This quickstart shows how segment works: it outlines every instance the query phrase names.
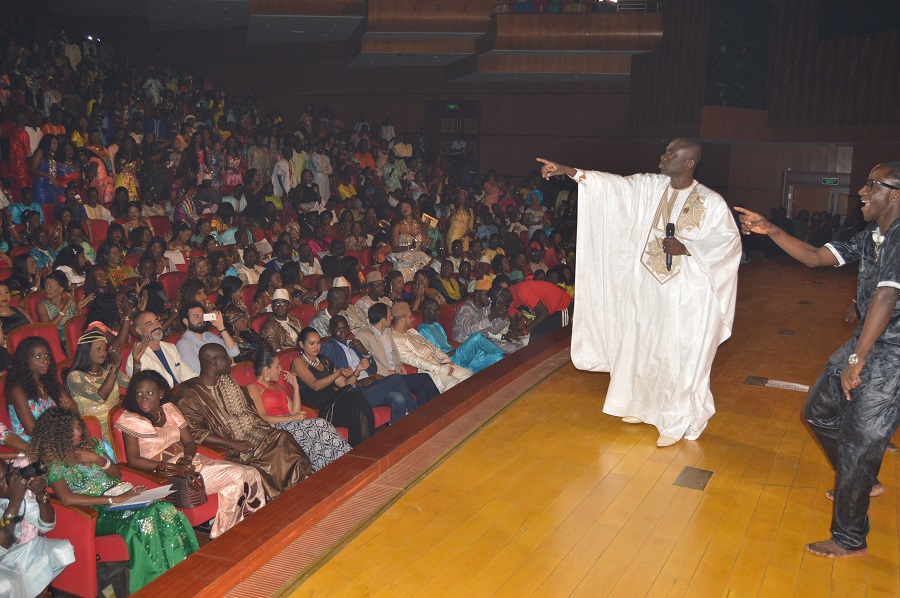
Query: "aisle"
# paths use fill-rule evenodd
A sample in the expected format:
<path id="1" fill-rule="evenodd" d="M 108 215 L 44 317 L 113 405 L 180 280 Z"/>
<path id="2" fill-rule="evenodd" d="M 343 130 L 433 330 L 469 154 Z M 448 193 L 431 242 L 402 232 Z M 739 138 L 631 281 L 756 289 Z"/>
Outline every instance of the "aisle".
<path id="1" fill-rule="evenodd" d="M 700 440 L 657 450 L 655 430 L 647 426 L 630 426 L 599 412 L 607 375 L 582 373 L 567 365 L 532 389 L 407 492 L 327 563 L 296 587 L 292 596 L 703 596 L 749 596 L 898 594 L 897 454 L 888 454 L 880 477 L 889 491 L 871 503 L 870 557 L 834 562 L 804 553 L 803 543 L 827 538 L 831 504 L 822 493 L 832 486 L 832 473 L 798 415 L 805 393 L 744 384 L 748 375 L 810 385 L 830 352 L 849 335 L 841 316 L 854 291 L 853 271 L 809 270 L 800 266 L 776 264 L 742 273 L 734 339 L 721 346 L 712 377 L 718 412 Z M 715 472 L 704 491 L 672 485 L 686 465 Z"/>

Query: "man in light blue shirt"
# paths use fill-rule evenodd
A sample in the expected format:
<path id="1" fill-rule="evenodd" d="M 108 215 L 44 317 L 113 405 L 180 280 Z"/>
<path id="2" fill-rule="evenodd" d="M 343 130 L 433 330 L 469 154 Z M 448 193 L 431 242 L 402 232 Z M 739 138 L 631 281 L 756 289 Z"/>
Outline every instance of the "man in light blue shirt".
<path id="1" fill-rule="evenodd" d="M 228 356 L 233 358 L 239 355 L 239 349 L 234 339 L 226 329 L 222 314 L 218 311 L 212 312 L 215 317 L 211 322 L 203 320 L 205 309 L 200 303 L 191 301 L 184 304 L 179 311 L 179 315 L 187 329 L 176 345 L 181 360 L 195 371 L 200 371 L 199 349 L 205 344 L 214 343 L 222 345 L 225 349 Z M 218 336 L 208 331 L 211 323 L 219 332 Z"/>

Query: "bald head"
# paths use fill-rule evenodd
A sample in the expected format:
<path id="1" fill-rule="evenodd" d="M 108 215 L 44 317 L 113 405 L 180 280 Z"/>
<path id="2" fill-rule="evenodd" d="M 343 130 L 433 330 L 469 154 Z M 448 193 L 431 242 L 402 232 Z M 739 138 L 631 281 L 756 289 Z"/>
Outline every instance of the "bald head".
<path id="1" fill-rule="evenodd" d="M 228 357 L 225 348 L 221 345 L 217 343 L 208 343 L 201 346 L 198 354 L 201 366 L 201 375 L 207 375 L 213 373 L 219 376 L 230 371 L 230 361 L 221 358 Z"/>
<path id="2" fill-rule="evenodd" d="M 412 312 L 409 305 L 404 302 L 398 302 L 391 307 L 391 312 L 393 320 L 392 325 L 394 331 L 402 334 L 407 332 L 412 326 Z"/>
<path id="3" fill-rule="evenodd" d="M 685 138 L 678 138 L 672 142 L 678 142 L 684 150 L 686 158 L 694 160 L 695 164 L 700 161 L 702 154 L 702 149 L 700 144 L 696 140 Z"/>
<path id="4" fill-rule="evenodd" d="M 693 175 L 701 155 L 701 147 L 696 141 L 684 138 L 677 138 L 668 144 L 660 159 L 659 169 L 661 174 L 671 177 L 674 188 L 682 188 L 690 183 L 693 179 Z"/>

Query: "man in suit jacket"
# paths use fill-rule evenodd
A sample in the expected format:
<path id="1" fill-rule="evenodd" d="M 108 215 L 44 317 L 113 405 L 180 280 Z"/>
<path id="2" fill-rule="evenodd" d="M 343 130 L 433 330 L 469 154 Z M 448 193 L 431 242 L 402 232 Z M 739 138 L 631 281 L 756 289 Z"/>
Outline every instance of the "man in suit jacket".
<path id="1" fill-rule="evenodd" d="M 371 407 L 386 406 L 391 407 L 391 424 L 418 407 L 417 401 L 400 375 L 392 375 L 376 379 L 374 375 L 378 365 L 371 359 L 369 368 L 359 373 L 355 386 L 367 400 Z M 368 352 L 358 340 L 350 338 L 350 328 L 345 318 L 340 315 L 334 315 L 329 324 L 330 338 L 321 345 L 320 354 L 330 360 L 335 368 L 350 367 L 356 368 Z"/>
<path id="2" fill-rule="evenodd" d="M 134 321 L 134 328 L 142 340 L 134 348 L 126 365 L 126 372 L 130 377 L 135 371 L 154 370 L 161 374 L 172 387 L 189 379 L 197 377 L 198 373 L 191 369 L 181 358 L 175 344 L 163 342 L 163 331 L 158 317 L 154 312 L 144 311 L 137 316 Z"/>
<path id="3" fill-rule="evenodd" d="M 385 304 L 379 302 L 371 306 L 368 311 L 369 325 L 361 329 L 356 333 L 356 337 L 376 362 L 378 375 L 387 376 L 405 371 L 398 351 L 392 339 L 390 326 L 391 320 L 388 308 Z M 416 373 L 401 375 L 409 390 L 416 396 L 419 406 L 436 396 L 440 392 L 429 375 Z"/>

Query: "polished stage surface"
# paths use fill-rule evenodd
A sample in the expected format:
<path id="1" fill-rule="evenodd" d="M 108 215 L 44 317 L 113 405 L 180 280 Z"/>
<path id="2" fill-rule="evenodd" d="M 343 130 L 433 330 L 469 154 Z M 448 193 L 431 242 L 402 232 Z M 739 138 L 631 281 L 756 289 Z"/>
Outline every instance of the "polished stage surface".
<path id="1" fill-rule="evenodd" d="M 311 575 L 297 580 L 292 596 L 790 596 L 899 596 L 897 453 L 887 453 L 880 477 L 888 492 L 872 501 L 868 558 L 833 561 L 805 553 L 803 544 L 827 538 L 832 504 L 823 495 L 833 482 L 833 473 L 799 416 L 804 392 L 744 384 L 748 375 L 811 385 L 831 351 L 850 336 L 842 315 L 856 288 L 854 268 L 810 270 L 788 262 L 753 265 L 741 274 L 734 336 L 719 349 L 712 376 L 717 412 L 701 439 L 658 450 L 653 427 L 627 424 L 600 412 L 608 375 L 581 372 L 566 364 L 510 406 L 419 481 Z M 686 465 L 715 472 L 704 491 L 672 484 Z"/>

